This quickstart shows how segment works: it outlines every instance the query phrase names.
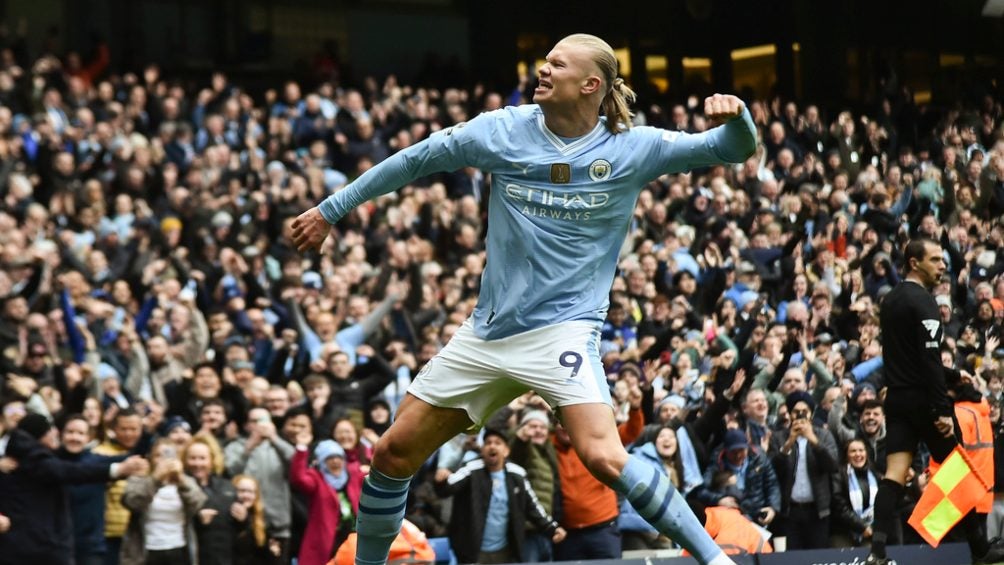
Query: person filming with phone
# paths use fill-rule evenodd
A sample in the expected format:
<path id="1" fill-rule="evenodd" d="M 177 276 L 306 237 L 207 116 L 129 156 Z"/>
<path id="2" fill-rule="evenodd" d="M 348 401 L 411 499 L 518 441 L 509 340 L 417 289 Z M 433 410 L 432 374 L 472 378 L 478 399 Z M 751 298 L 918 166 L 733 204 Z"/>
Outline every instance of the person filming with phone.
<path id="1" fill-rule="evenodd" d="M 266 524 L 271 546 L 279 548 L 281 561 L 288 556 L 291 527 L 291 497 L 287 479 L 291 460 L 296 448 L 279 435 L 268 411 L 264 408 L 254 408 L 249 411 L 245 431 L 246 435 L 229 443 L 224 450 L 225 467 L 229 475 L 248 474 L 258 482 L 264 503 Z"/>
<path id="2" fill-rule="evenodd" d="M 151 451 L 151 471 L 149 475 L 129 477 L 122 498 L 123 506 L 131 512 L 122 544 L 121 565 L 141 564 L 154 565 L 183 565 L 191 563 L 190 552 L 195 540 L 190 527 L 196 514 L 206 501 L 206 495 L 193 478 L 185 474 L 175 446 L 166 438 L 157 441 Z"/>
<path id="3" fill-rule="evenodd" d="M 832 490 L 831 475 L 838 470 L 838 456 L 836 443 L 829 431 L 812 423 L 815 401 L 809 393 L 798 390 L 786 395 L 785 404 L 790 417 L 788 427 L 773 434 L 771 438 L 770 455 L 781 486 L 782 498 L 782 515 L 785 519 L 783 528 L 787 537 L 788 550 L 824 548 L 828 546 L 830 511 Z"/>

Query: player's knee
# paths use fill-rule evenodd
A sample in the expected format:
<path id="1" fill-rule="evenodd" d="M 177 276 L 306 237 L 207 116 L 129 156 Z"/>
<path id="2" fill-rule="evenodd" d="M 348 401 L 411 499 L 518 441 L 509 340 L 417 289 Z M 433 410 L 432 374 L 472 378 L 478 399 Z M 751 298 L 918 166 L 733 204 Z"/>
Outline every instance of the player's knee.
<path id="1" fill-rule="evenodd" d="M 618 479 L 624 466 L 624 462 L 622 457 L 618 457 L 619 454 L 606 449 L 589 449 L 583 454 L 579 455 L 586 467 L 595 478 L 606 484 L 611 484 Z"/>
<path id="2" fill-rule="evenodd" d="M 409 455 L 409 450 L 384 436 L 375 446 L 372 459 L 372 466 L 383 474 L 394 477 L 405 477 L 414 475 L 421 462 L 414 463 Z"/>

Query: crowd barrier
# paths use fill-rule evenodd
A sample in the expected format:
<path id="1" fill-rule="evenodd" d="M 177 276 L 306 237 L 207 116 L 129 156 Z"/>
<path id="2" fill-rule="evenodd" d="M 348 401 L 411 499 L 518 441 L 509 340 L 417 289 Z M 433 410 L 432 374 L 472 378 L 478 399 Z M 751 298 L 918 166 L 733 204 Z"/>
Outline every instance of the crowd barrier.
<path id="1" fill-rule="evenodd" d="M 867 548 L 841 548 L 837 549 L 807 550 L 796 550 L 779 553 L 733 556 L 732 559 L 739 565 L 863 565 L 868 553 Z M 934 548 L 926 545 L 890 546 L 888 550 L 889 556 L 897 561 L 898 565 L 971 565 L 968 547 L 962 543 L 950 543 Z M 626 552 L 623 560 L 598 560 L 567 562 L 588 565 L 693 565 L 697 563 L 693 558 L 674 556 L 679 553 L 673 549 L 665 551 L 640 551 Z"/>

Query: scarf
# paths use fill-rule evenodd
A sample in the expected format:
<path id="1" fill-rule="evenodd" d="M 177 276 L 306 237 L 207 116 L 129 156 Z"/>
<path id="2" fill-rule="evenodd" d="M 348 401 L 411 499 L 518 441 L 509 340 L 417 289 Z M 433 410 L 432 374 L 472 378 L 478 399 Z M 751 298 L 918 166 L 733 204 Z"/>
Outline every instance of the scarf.
<path id="1" fill-rule="evenodd" d="M 730 471 L 735 475 L 736 481 L 735 487 L 740 493 L 744 491 L 746 487 L 745 482 L 749 465 L 750 457 L 748 456 L 738 465 L 734 465 L 727 460 L 723 451 L 722 458 L 725 468 Z M 742 500 L 743 496 L 739 495 L 736 500 Z"/>
<path id="2" fill-rule="evenodd" d="M 685 427 L 681 426 L 676 431 L 679 452 L 683 465 L 682 490 L 684 495 L 688 494 L 695 488 L 703 484 L 703 478 L 695 449 Z"/>
<path id="3" fill-rule="evenodd" d="M 336 475 L 329 470 L 326 464 L 326 460 L 331 457 L 340 457 L 344 460 L 347 458 L 342 447 L 333 440 L 324 440 L 315 447 L 314 453 L 317 460 L 319 468 L 327 484 L 336 491 L 340 491 L 346 485 L 348 478 L 348 473 L 345 467 L 340 474 Z"/>
<path id="4" fill-rule="evenodd" d="M 863 496 L 855 469 L 849 463 L 847 467 L 848 483 L 848 494 L 852 507 L 857 515 L 864 520 L 866 524 L 871 524 L 874 516 L 874 503 L 878 488 L 876 479 L 874 473 L 869 470 L 866 471 L 868 481 L 869 493 L 869 504 L 867 509 L 864 509 Z"/>

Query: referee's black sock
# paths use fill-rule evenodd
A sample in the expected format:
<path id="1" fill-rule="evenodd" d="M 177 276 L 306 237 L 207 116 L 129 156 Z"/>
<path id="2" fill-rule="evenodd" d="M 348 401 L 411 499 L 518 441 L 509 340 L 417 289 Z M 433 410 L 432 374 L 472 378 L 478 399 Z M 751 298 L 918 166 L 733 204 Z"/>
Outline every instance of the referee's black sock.
<path id="1" fill-rule="evenodd" d="M 890 533 L 894 530 L 896 517 L 896 504 L 903 492 L 903 485 L 889 479 L 882 479 L 879 485 L 874 504 L 874 510 L 873 533 L 871 545 L 871 553 L 880 558 L 886 557 L 886 542 Z"/>
<path id="2" fill-rule="evenodd" d="M 986 555 L 990 547 L 986 533 L 986 514 L 980 514 L 974 511 L 970 511 L 960 522 L 960 526 L 964 529 L 969 546 L 974 557 L 982 557 Z"/>

